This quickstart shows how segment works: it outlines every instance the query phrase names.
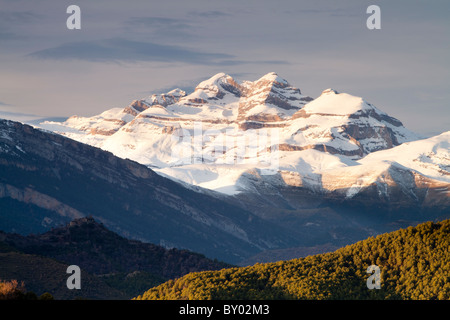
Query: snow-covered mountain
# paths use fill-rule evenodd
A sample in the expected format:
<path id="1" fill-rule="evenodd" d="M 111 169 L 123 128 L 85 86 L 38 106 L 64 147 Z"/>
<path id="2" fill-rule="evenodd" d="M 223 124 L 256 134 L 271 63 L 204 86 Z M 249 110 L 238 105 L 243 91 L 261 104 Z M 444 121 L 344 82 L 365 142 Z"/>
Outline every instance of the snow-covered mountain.
<path id="1" fill-rule="evenodd" d="M 178 88 L 164 94 L 155 94 L 133 101 L 128 107 L 111 109 L 93 117 L 72 117 L 64 122 L 42 122 L 40 127 L 62 134 L 79 141 L 105 149 L 122 158 L 128 158 L 149 166 L 162 175 L 193 185 L 232 195 L 243 193 L 262 193 L 262 185 L 274 189 L 287 186 L 305 188 L 317 194 L 333 194 L 348 199 L 371 187 L 384 199 L 389 198 L 389 191 L 394 185 L 407 194 L 417 198 L 416 189 L 435 189 L 448 203 L 450 178 L 450 131 L 429 139 L 423 139 L 403 126 L 400 121 L 390 116 L 362 98 L 328 89 L 315 99 L 305 95 L 275 73 L 269 73 L 255 81 L 238 81 L 226 74 L 220 73 L 200 83 L 190 95 Z"/>

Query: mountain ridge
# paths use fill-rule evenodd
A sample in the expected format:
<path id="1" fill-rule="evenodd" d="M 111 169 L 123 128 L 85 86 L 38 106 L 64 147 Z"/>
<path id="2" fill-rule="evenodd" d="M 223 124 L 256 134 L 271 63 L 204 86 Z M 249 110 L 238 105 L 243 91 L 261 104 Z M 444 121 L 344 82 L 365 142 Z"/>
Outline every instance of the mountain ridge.
<path id="1" fill-rule="evenodd" d="M 152 168 L 168 177 L 206 188 L 233 195 L 246 190 L 240 190 L 236 178 L 230 179 L 230 165 L 234 166 L 233 176 L 240 177 L 245 171 L 255 169 L 277 171 L 282 170 L 301 175 L 308 180 L 322 173 L 318 171 L 311 175 L 304 171 L 280 168 L 279 160 L 287 156 L 296 161 L 304 161 L 304 151 L 315 150 L 336 156 L 337 168 L 350 161 L 360 161 L 370 154 L 423 138 L 404 127 L 401 121 L 390 116 L 362 98 L 328 88 L 316 99 L 302 94 L 300 90 L 272 71 L 254 81 L 237 81 L 225 73 L 219 73 L 201 82 L 191 94 L 175 88 L 167 94 L 154 95 L 135 101 L 124 109 L 116 108 L 90 118 L 77 117 L 62 123 L 50 122 L 40 123 L 42 127 L 112 152 L 119 157 L 129 158 Z M 317 166 L 315 160 L 304 163 L 308 166 Z"/>
<path id="2" fill-rule="evenodd" d="M 107 229 L 103 224 L 98 222 L 93 217 L 83 217 L 71 221 L 67 224 L 55 227 L 45 233 L 39 234 L 22 235 L 0 232 L 0 241 L 16 248 L 25 253 L 39 255 L 79 266 L 89 273 L 97 275 L 122 272 L 129 273 L 136 271 L 146 271 L 165 278 L 175 278 L 188 273 L 195 269 L 219 269 L 230 265 L 225 263 L 208 259 L 203 255 L 185 250 L 174 249 L 166 249 L 162 246 L 125 238 Z"/>
<path id="3" fill-rule="evenodd" d="M 90 215 L 102 222 L 110 229 L 124 236 L 155 243 L 164 243 L 168 246 L 183 247 L 226 261 L 236 262 L 267 247 L 288 246 L 295 243 L 298 236 L 283 234 L 280 229 L 232 203 L 224 202 L 220 198 L 186 188 L 180 184 L 159 175 L 147 167 L 133 161 L 119 158 L 110 153 L 56 134 L 42 131 L 16 122 L 0 120 L 0 206 L 2 210 L 0 225 L 4 231 L 25 233 L 46 231 L 53 226 Z"/>
<path id="4" fill-rule="evenodd" d="M 150 185 L 155 195 L 154 200 L 162 211 L 169 210 L 175 215 L 157 215 L 159 223 L 170 221 L 180 228 L 183 223 L 196 224 L 192 231 L 175 234 L 169 229 L 172 239 L 166 239 L 163 231 L 155 228 L 152 241 L 178 246 L 192 235 L 196 235 L 196 246 L 189 248 L 205 253 L 201 239 L 206 231 L 212 238 L 211 229 L 218 230 L 208 248 L 209 252 L 216 252 L 215 245 L 228 252 L 225 260 L 237 263 L 268 249 L 273 252 L 290 247 L 320 247 L 326 244 L 341 246 L 381 232 L 390 231 L 397 226 L 413 225 L 423 221 L 447 218 L 450 206 L 450 136 L 446 133 L 431 138 L 421 139 L 402 125 L 401 121 L 390 116 L 362 98 L 328 88 L 314 100 L 275 73 L 269 73 L 254 81 L 237 81 L 223 72 L 201 82 L 191 94 L 175 89 L 166 94 L 155 94 L 133 102 L 124 108 L 113 108 L 91 118 L 73 117 L 64 122 L 46 122 L 41 125 L 46 130 L 72 138 L 73 151 L 85 148 L 75 144 L 74 140 L 99 148 L 92 155 L 100 154 L 102 149 L 111 153 L 105 161 L 122 165 L 122 159 L 130 159 L 136 163 L 124 166 L 142 173 L 142 178 L 132 174 L 131 180 L 150 177 L 162 182 Z M 18 188 L 11 183 L 0 187 L 0 194 L 10 207 L 18 207 L 17 200 L 24 206 L 24 199 L 38 199 L 39 208 L 26 208 L 36 216 L 54 217 L 41 212 L 42 207 L 78 217 L 92 209 L 71 206 L 65 201 L 54 202 L 54 197 L 46 198 L 46 193 L 31 187 L 29 182 Z M 83 179 L 105 178 L 109 182 L 107 196 L 102 192 L 97 196 L 108 201 L 103 205 L 120 217 L 116 208 L 108 204 L 121 199 L 119 207 L 138 216 L 143 212 L 140 203 L 147 197 L 141 187 L 125 198 L 115 190 L 129 185 L 114 176 L 118 168 L 101 168 L 98 164 L 92 178 L 86 174 Z M 24 156 L 27 151 L 3 130 L 6 151 Z M 63 162 L 80 171 L 89 171 L 66 150 L 62 150 Z M 131 229 L 134 236 L 143 237 L 142 225 L 136 225 Z M 174 195 L 171 188 L 179 190 L 189 205 L 179 203 L 179 195 Z M 228 209 L 219 213 L 211 203 L 226 205 Z M 125 228 L 116 222 L 115 228 L 129 229 L 128 221 L 123 221 Z M 91 206 L 99 210 L 98 200 L 90 199 Z M 174 186 L 160 176 L 178 182 Z M 231 245 L 229 236 L 240 243 Z M 61 176 L 61 169 L 50 176 Z M 149 175 L 144 168 L 152 168 Z"/>

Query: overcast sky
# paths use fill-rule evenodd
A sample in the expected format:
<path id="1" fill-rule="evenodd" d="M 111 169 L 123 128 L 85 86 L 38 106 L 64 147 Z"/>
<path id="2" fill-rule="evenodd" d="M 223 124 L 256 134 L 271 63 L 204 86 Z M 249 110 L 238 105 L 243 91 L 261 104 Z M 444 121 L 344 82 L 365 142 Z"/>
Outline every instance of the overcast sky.
<path id="1" fill-rule="evenodd" d="M 0 0 L 0 111 L 42 116 L 94 115 L 112 107 L 125 107 L 133 100 L 179 87 L 189 91 L 199 82 L 219 72 L 225 72 L 240 80 L 255 80 L 269 72 L 276 72 L 307 95 L 316 98 L 326 87 L 362 97 L 382 110 L 402 121 L 409 129 L 427 136 L 450 130 L 450 0 L 420 1 L 371 1 L 227 0 L 166 0 L 162 1 L 134 0 L 57 0 Z M 381 30 L 370 30 L 366 27 L 367 7 L 376 3 L 381 9 Z M 73 3 L 81 8 L 81 30 L 67 30 L 67 7 Z"/>

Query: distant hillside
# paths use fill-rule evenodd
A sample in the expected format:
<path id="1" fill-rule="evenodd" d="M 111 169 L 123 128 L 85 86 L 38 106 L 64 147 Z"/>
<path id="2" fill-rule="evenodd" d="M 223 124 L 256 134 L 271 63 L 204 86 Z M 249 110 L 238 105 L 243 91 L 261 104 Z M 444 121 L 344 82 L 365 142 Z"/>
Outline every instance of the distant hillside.
<path id="1" fill-rule="evenodd" d="M 71 275 L 66 273 L 68 265 L 49 258 L 13 251 L 5 252 L 6 246 L 0 246 L 0 279 L 8 281 L 13 279 L 23 282 L 27 291 L 31 291 L 38 295 L 48 292 L 56 299 L 70 300 L 79 298 L 86 299 L 126 299 L 127 295 L 120 291 L 108 285 L 101 279 L 82 270 L 81 271 L 82 286 L 80 290 L 69 290 L 66 285 L 67 278 Z"/>
<path id="2" fill-rule="evenodd" d="M 0 250 L 7 252 L 20 250 L 23 254 L 18 253 L 21 259 L 28 257 L 35 257 L 31 260 L 43 259 L 63 262 L 68 265 L 73 264 L 77 265 L 84 271 L 96 276 L 100 280 L 125 294 L 121 297 L 131 297 L 143 292 L 151 286 L 155 286 L 169 279 L 179 277 L 194 271 L 222 269 L 231 265 L 211 260 L 200 254 L 185 250 L 171 249 L 166 249 L 160 246 L 124 238 L 109 230 L 92 218 L 87 217 L 75 220 L 64 226 L 53 229 L 43 234 L 24 236 L 0 232 Z M 24 264 L 11 253 L 2 257 L 5 263 L 0 269 L 0 278 L 15 276 L 16 280 L 23 280 L 24 275 L 20 271 Z M 64 270 L 61 274 L 65 280 L 68 276 Z M 105 293 L 104 299 L 110 297 Z M 40 272 L 35 269 L 33 273 Z M 28 269 L 25 273 L 31 273 Z M 62 288 L 65 289 L 65 281 Z M 30 282 L 30 278 L 25 282 Z M 12 270 L 16 270 L 15 274 Z M 52 272 L 48 273 L 52 276 Z"/>
<path id="3" fill-rule="evenodd" d="M 330 253 L 316 255 L 294 260 L 263 264 L 240 268 L 230 268 L 219 271 L 192 273 L 176 280 L 172 280 L 149 290 L 137 298 L 146 300 L 153 299 L 427 299 L 450 299 L 450 219 L 438 223 L 428 222 L 419 225 L 369 238 Z M 366 283 L 369 276 L 365 271 L 373 263 L 381 268 L 381 289 L 368 290 Z"/>

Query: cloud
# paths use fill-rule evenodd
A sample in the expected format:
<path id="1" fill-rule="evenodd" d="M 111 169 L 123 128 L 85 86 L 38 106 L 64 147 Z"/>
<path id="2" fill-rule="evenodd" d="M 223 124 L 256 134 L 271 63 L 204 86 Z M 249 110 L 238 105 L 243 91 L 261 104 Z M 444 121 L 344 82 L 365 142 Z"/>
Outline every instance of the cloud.
<path id="1" fill-rule="evenodd" d="M 287 61 L 271 60 L 251 61 L 239 60 L 233 55 L 221 53 L 215 53 L 193 50 L 181 46 L 165 45 L 148 42 L 134 41 L 121 38 L 113 38 L 96 41 L 86 41 L 66 43 L 59 46 L 33 52 L 29 56 L 40 59 L 67 60 L 81 60 L 95 62 L 133 62 L 144 61 L 165 62 L 170 63 L 177 62 L 193 64 L 207 65 L 232 66 L 246 64 L 287 64 Z"/>
<path id="2" fill-rule="evenodd" d="M 0 110 L 2 116 L 17 117 L 38 117 L 37 115 L 33 114 L 26 113 L 14 112 Z"/>
<path id="3" fill-rule="evenodd" d="M 191 12 L 187 14 L 188 18 L 176 18 L 149 16 L 128 18 L 124 23 L 127 33 L 133 32 L 135 34 L 151 34 L 153 38 L 160 38 L 164 39 L 171 38 L 175 38 L 184 40 L 188 39 L 197 38 L 198 40 L 199 32 L 205 27 L 201 24 L 200 19 L 216 19 L 222 17 L 231 16 L 231 14 L 222 11 L 212 10 L 211 11 Z"/>
<path id="4" fill-rule="evenodd" d="M 185 22 L 179 19 L 168 18 L 156 17 L 133 17 L 128 19 L 125 23 L 129 25 L 148 27 L 155 27 L 159 28 L 163 27 L 180 28 L 190 28 L 191 26 Z"/>
<path id="5" fill-rule="evenodd" d="M 232 14 L 221 11 L 215 10 L 210 10 L 212 11 L 207 11 L 199 12 L 195 11 L 188 13 L 192 16 L 206 18 L 216 18 L 228 16 L 232 16 L 230 15 Z"/>
<path id="6" fill-rule="evenodd" d="M 7 41 L 22 40 L 26 39 L 28 37 L 19 34 L 7 31 L 3 32 L 0 32 L 0 43 L 3 42 Z"/>
<path id="7" fill-rule="evenodd" d="M 250 61 L 246 60 L 235 60 L 227 59 L 229 60 L 224 60 L 220 61 L 220 65 L 223 66 L 234 66 L 246 64 L 257 64 L 255 65 L 262 64 L 268 64 L 283 65 L 287 65 L 291 64 L 287 61 L 281 60 L 254 60 Z"/>
<path id="8" fill-rule="evenodd" d="M 231 55 L 218 53 L 210 53 L 193 50 L 179 46 L 167 45 L 163 45 L 150 42 L 145 42 L 129 40 L 121 38 L 113 38 L 96 41 L 85 41 L 68 43 L 55 47 L 37 51 L 29 54 L 29 56 L 42 59 L 69 60 L 83 60 L 95 62 L 117 62 L 121 61 L 126 62 L 148 61 L 167 62 L 182 62 L 196 64 L 220 64 L 235 57 Z"/>
<path id="9" fill-rule="evenodd" d="M 41 16 L 32 12 L 25 11 L 21 12 L 14 12 L 0 11 L 0 42 L 8 41 L 13 40 L 24 40 L 28 38 L 28 35 L 19 34 L 17 31 L 23 26 L 29 23 L 32 23 L 36 21 L 41 18 Z"/>
<path id="10" fill-rule="evenodd" d="M 303 9 L 289 10 L 283 11 L 287 14 L 294 14 L 299 15 L 297 14 L 314 15 L 321 15 L 331 17 L 356 17 L 363 16 L 364 18 L 365 11 L 362 13 L 354 12 L 356 11 L 346 8 L 334 8 L 328 9 L 323 8 L 321 9 Z"/>
<path id="11" fill-rule="evenodd" d="M 40 19 L 41 15 L 35 13 L 30 11 L 15 11 L 11 12 L 5 11 L 0 11 L 0 22 L 1 22 L 8 25 L 15 24 L 19 24 L 21 25 L 25 23 L 35 22 L 35 21 Z"/>
<path id="12" fill-rule="evenodd" d="M 1 101 L 0 102 L 0 106 L 12 106 L 9 104 L 5 103 Z"/>
<path id="13" fill-rule="evenodd" d="M 159 17 L 132 17 L 125 21 L 126 28 L 135 32 L 149 32 L 156 36 L 163 37 L 192 37 L 192 32 L 193 26 L 188 22 L 184 20 L 178 19 Z"/>
<path id="14" fill-rule="evenodd" d="M 149 91 L 145 91 L 146 96 L 147 95 L 154 94 L 159 94 L 166 93 L 177 88 L 178 88 L 184 91 L 188 94 L 194 92 L 196 86 L 201 80 L 199 81 L 189 81 L 179 82 L 173 85 L 169 86 L 159 87 Z M 202 80 L 204 80 L 203 77 Z"/>

